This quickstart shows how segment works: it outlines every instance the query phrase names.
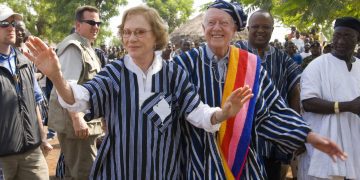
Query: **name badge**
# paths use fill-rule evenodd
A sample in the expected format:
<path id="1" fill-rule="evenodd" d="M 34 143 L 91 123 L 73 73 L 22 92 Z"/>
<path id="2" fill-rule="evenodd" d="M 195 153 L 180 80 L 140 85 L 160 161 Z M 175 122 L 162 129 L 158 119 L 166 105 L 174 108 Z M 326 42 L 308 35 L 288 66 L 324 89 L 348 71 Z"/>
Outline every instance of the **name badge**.
<path id="1" fill-rule="evenodd" d="M 158 102 L 153 108 L 153 110 L 157 113 L 160 118 L 163 123 L 165 119 L 165 118 L 170 115 L 171 111 L 171 108 L 165 99 L 160 99 L 162 100 Z"/>

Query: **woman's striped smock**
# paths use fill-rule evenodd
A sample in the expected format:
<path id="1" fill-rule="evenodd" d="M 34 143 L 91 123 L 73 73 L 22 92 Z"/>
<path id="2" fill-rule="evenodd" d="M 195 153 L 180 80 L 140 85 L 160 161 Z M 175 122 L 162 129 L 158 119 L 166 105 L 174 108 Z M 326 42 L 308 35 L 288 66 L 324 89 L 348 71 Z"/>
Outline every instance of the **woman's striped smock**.
<path id="1" fill-rule="evenodd" d="M 185 71 L 177 65 L 172 62 L 167 62 L 163 61 L 162 69 L 157 73 L 152 76 L 152 86 L 151 90 L 154 94 L 145 100 L 143 104 L 139 107 L 139 95 L 138 84 L 136 74 L 128 70 L 124 64 L 124 59 L 114 61 L 108 65 L 91 80 L 83 85 L 90 91 L 90 113 L 86 115 L 88 120 L 103 116 L 105 117 L 107 128 L 107 133 L 100 148 L 96 159 L 93 166 L 90 179 L 144 179 L 148 180 L 155 179 L 178 179 L 184 171 L 180 167 L 180 159 L 182 155 L 181 147 L 181 132 L 180 127 L 182 123 L 179 119 L 180 115 L 188 114 L 199 105 L 200 101 L 195 91 L 194 86 L 190 83 Z M 171 113 L 162 121 L 153 108 L 163 98 L 171 107 Z"/>
<path id="2" fill-rule="evenodd" d="M 289 153 L 294 151 L 304 144 L 307 135 L 310 130 L 309 128 L 294 111 L 290 109 L 279 95 L 278 91 L 272 83 L 265 70 L 261 67 L 259 81 L 259 93 L 255 95 L 257 98 L 253 125 L 252 136 L 249 152 L 244 169 L 240 179 L 266 179 L 266 172 L 257 152 L 258 140 L 260 136 L 276 143 L 281 151 Z M 205 45 L 197 49 L 193 49 L 175 58 L 174 61 L 186 69 L 189 74 L 191 80 L 195 85 L 198 92 L 203 102 L 212 106 L 220 106 L 223 91 L 224 83 L 218 81 L 214 74 L 217 70 L 217 66 L 211 64 L 216 62 L 211 62 L 207 56 Z M 191 171 L 202 179 L 213 179 L 217 178 L 224 179 L 224 175 L 222 167 L 218 168 L 220 156 L 215 145 L 216 139 L 211 137 L 212 135 L 187 123 L 185 131 L 187 146 L 192 148 L 186 154 L 186 156 L 200 157 L 197 159 L 191 158 L 185 159 L 185 165 Z"/>

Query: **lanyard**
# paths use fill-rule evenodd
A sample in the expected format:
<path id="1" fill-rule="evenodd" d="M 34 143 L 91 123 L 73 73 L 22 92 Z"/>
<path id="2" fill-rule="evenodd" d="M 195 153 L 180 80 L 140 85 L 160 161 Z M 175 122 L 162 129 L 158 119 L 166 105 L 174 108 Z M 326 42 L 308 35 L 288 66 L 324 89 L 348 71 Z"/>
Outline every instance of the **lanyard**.
<path id="1" fill-rule="evenodd" d="M 11 74 L 15 83 L 15 86 L 17 94 L 21 93 L 20 92 L 20 85 L 19 80 L 20 80 L 18 76 L 19 72 L 17 67 L 16 64 L 17 60 L 16 62 L 16 56 L 15 59 L 15 68 L 14 66 L 15 72 L 13 71 L 12 66 L 10 61 L 11 53 L 10 54 L 7 59 L 7 60 Z"/>
<path id="2" fill-rule="evenodd" d="M 19 111 L 22 115 L 23 111 L 22 100 L 22 94 L 21 89 L 22 89 L 19 76 L 19 68 L 17 67 L 18 59 L 17 61 L 16 51 L 14 56 L 15 60 L 14 65 L 15 63 L 15 68 L 14 66 L 15 72 L 12 68 L 11 61 L 10 63 L 10 58 L 12 53 L 11 52 L 7 59 L 7 60 L 11 74 L 13 78 L 15 85 L 15 87 L 17 95 L 18 103 L 19 107 Z"/>

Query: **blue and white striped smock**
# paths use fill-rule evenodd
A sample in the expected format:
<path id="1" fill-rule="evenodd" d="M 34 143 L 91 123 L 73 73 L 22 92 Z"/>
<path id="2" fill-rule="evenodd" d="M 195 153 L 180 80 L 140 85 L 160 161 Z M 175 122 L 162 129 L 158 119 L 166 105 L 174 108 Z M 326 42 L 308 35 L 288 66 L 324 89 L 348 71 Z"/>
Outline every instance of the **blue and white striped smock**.
<path id="1" fill-rule="evenodd" d="M 299 83 L 301 75 L 301 70 L 299 65 L 289 56 L 283 51 L 269 45 L 269 49 L 264 52 L 264 57 L 262 60 L 261 65 L 265 68 L 269 75 L 274 85 L 278 90 L 281 96 L 289 106 L 288 100 L 288 96 L 293 89 Z M 266 141 L 260 137 L 260 143 L 264 144 L 260 146 L 258 150 L 261 155 L 268 157 L 273 153 L 271 142 Z M 254 54 L 259 55 L 257 49 L 252 47 L 247 41 L 238 41 L 235 45 L 240 48 Z M 285 155 L 281 155 L 285 159 L 289 160 Z"/>
<path id="2" fill-rule="evenodd" d="M 309 126 L 303 122 L 299 116 L 294 111 L 289 108 L 279 94 L 265 70 L 261 66 L 259 93 L 255 95 L 257 97 L 251 142 L 249 152 L 244 169 L 242 173 L 241 179 L 266 179 L 266 172 L 257 152 L 258 146 L 257 142 L 260 136 L 275 143 L 279 146 L 280 151 L 288 153 L 293 152 L 304 144 L 307 135 L 310 130 Z M 184 163 L 188 171 L 192 172 L 192 179 L 225 179 L 223 170 L 221 165 L 219 152 L 216 147 L 215 136 L 191 125 L 188 122 L 185 131 L 186 141 L 184 141 L 190 149 L 185 155 L 197 158 L 186 158 Z M 181 55 L 174 58 L 174 61 L 186 69 L 189 74 L 191 80 L 195 85 L 198 92 L 203 102 L 212 106 L 220 106 L 221 104 L 224 83 L 215 78 L 214 73 L 218 71 L 217 68 L 207 55 L 206 48 L 207 47 L 203 46 L 198 49 L 193 49 Z"/>
<path id="3" fill-rule="evenodd" d="M 139 83 L 136 74 L 129 70 L 125 65 L 124 59 L 120 59 L 109 64 L 91 80 L 83 85 L 90 93 L 90 113 L 86 115 L 86 119 L 92 119 L 103 116 L 105 117 L 107 128 L 107 132 L 94 163 L 90 179 L 156 179 L 179 179 L 185 171 L 181 169 L 179 160 L 182 155 L 181 147 L 181 129 L 180 127 L 183 122 L 179 120 L 179 116 L 188 114 L 194 110 L 199 104 L 200 100 L 185 71 L 173 62 L 165 61 L 161 61 L 162 65 L 161 70 L 153 75 L 151 81 L 152 82 L 151 89 L 152 95 L 144 101 L 140 107 L 139 102 Z M 171 113 L 162 121 L 158 114 L 154 112 L 153 106 L 163 99 L 171 106 Z"/>

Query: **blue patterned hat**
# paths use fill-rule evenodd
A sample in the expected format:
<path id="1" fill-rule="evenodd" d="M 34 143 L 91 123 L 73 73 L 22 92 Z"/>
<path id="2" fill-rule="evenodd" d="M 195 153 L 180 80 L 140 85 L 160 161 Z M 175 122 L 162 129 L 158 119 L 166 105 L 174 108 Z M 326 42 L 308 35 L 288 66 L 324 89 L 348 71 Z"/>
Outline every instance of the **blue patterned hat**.
<path id="1" fill-rule="evenodd" d="M 210 8 L 216 8 L 222 10 L 226 12 L 232 17 L 235 22 L 237 26 L 237 31 L 243 31 L 246 26 L 247 18 L 247 14 L 245 14 L 242 5 L 236 2 L 227 2 L 223 0 L 216 0 L 215 2 L 208 6 L 208 10 Z"/>

